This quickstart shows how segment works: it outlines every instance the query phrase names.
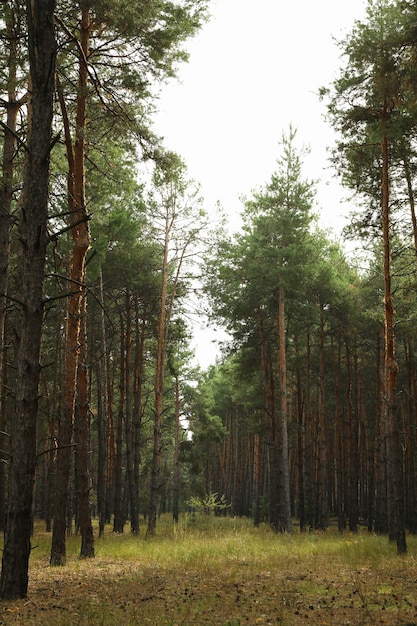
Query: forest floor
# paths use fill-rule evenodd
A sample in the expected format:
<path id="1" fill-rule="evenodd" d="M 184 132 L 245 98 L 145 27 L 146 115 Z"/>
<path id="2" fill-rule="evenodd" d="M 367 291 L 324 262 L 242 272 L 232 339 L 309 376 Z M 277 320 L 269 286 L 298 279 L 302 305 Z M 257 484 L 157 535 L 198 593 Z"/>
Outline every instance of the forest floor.
<path id="1" fill-rule="evenodd" d="M 42 625 L 47 626 L 85 625 L 118 626 L 138 625 L 229 626 L 266 624 L 289 625 L 310 624 L 340 626 L 389 624 L 399 626 L 417 626 L 417 539 L 410 538 L 408 555 L 400 557 L 386 539 L 365 533 L 340 535 L 332 531 L 325 533 L 295 533 L 291 537 L 274 535 L 267 528 L 253 529 L 246 520 L 210 520 L 186 529 L 166 531 L 150 540 L 141 535 L 134 537 L 128 533 L 120 536 L 112 535 L 110 527 L 104 537 L 96 541 L 96 558 L 80 560 L 76 555 L 80 538 L 69 537 L 67 566 L 49 567 L 47 548 L 51 537 L 38 528 L 33 539 L 34 550 L 31 559 L 28 599 L 0 602 L 0 624 Z"/>

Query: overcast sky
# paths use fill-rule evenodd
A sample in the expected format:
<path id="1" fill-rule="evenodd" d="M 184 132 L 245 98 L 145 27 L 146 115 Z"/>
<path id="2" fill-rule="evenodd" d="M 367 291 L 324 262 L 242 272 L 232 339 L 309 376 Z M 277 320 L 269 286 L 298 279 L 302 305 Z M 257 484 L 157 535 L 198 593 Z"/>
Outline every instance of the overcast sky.
<path id="1" fill-rule="evenodd" d="M 187 46 L 190 56 L 189 63 L 180 67 L 179 81 L 173 81 L 162 90 L 155 130 L 164 137 L 166 147 L 177 152 L 184 159 L 191 177 L 201 184 L 208 210 L 219 200 L 233 223 L 233 216 L 240 213 L 242 206 L 239 197 L 268 182 L 276 166 L 282 133 L 287 132 L 290 124 L 297 129 L 298 143 L 310 146 L 311 154 L 305 162 L 305 177 L 320 179 L 317 197 L 322 223 L 339 233 L 349 211 L 349 204 L 339 202 L 343 194 L 328 163 L 328 147 L 334 143 L 333 131 L 324 119 L 325 107 L 318 97 L 319 88 L 330 84 L 337 75 L 342 63 L 335 42 L 350 30 L 355 20 L 363 17 L 367 0 L 292 0 L 284 2 L 276 0 L 211 0 L 212 18 Z M 204 366 L 213 360 L 214 347 L 211 355 L 207 349 L 200 361 Z"/>

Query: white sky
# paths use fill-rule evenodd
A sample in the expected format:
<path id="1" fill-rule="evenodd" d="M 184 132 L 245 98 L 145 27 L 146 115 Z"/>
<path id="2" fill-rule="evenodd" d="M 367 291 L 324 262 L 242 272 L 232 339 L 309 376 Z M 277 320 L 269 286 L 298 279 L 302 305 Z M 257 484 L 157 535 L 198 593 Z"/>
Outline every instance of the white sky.
<path id="1" fill-rule="evenodd" d="M 229 216 L 232 225 L 243 208 L 239 196 L 250 194 L 255 187 L 267 183 L 276 167 L 282 133 L 287 131 L 291 123 L 296 128 L 299 145 L 309 145 L 312 154 L 305 161 L 304 176 L 320 180 L 317 197 L 322 224 L 339 233 L 350 210 L 349 205 L 341 202 L 343 193 L 328 163 L 328 147 L 333 145 L 334 135 L 328 123 L 324 120 L 325 106 L 317 97 L 320 86 L 328 86 L 337 75 L 342 63 L 334 39 L 339 40 L 365 12 L 366 0 L 256 0 L 211 0 L 212 18 L 188 45 L 191 60 L 180 68 L 179 81 L 172 81 L 162 91 L 155 123 L 156 131 L 164 137 L 166 147 L 177 152 L 184 159 L 191 177 L 200 183 L 208 211 L 219 201 Z M 198 360 L 204 368 L 215 359 L 215 346 L 207 344 L 198 354 Z"/>

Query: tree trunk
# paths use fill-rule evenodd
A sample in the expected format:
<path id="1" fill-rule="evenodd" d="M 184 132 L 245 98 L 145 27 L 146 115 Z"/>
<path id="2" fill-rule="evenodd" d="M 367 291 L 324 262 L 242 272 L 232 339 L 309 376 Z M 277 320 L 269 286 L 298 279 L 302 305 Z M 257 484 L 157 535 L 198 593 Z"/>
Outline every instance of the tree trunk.
<path id="1" fill-rule="evenodd" d="M 296 378 L 297 376 L 297 458 L 298 480 L 298 510 L 300 529 L 301 532 L 305 532 L 306 528 L 305 499 L 304 480 L 305 456 L 305 431 L 304 408 L 302 393 L 301 374 L 300 368 L 297 368 Z"/>
<path id="2" fill-rule="evenodd" d="M 80 337 L 80 349 L 79 362 L 77 370 L 77 392 L 75 412 L 75 433 L 76 455 L 75 480 L 78 516 L 78 521 L 81 537 L 80 557 L 94 557 L 94 536 L 91 518 L 91 508 L 90 499 L 92 486 L 90 468 L 90 425 L 88 396 L 86 350 L 87 346 L 86 321 L 86 303 L 83 299 L 82 312 L 82 337 Z"/>
<path id="3" fill-rule="evenodd" d="M 352 387 L 351 364 L 351 356 L 349 347 L 346 343 L 346 414 L 348 425 L 348 430 L 349 436 L 347 444 L 349 451 L 349 503 L 348 507 L 349 525 L 350 532 L 357 532 L 358 528 L 358 435 L 357 412 L 357 407 L 352 407 Z"/>
<path id="4" fill-rule="evenodd" d="M 375 520 L 374 529 L 377 534 L 382 534 L 386 533 L 388 529 L 387 476 L 387 441 L 386 422 L 384 419 L 383 399 L 385 395 L 384 370 L 385 355 L 382 346 L 383 341 L 380 333 L 378 332 L 376 354 L 377 352 L 376 365 L 376 398 L 381 399 L 377 404 L 376 426 L 375 439 Z"/>
<path id="5" fill-rule="evenodd" d="M 286 348 L 285 317 L 285 297 L 284 288 L 280 285 L 278 295 L 278 317 L 277 321 L 278 339 L 278 373 L 279 385 L 280 413 L 277 434 L 279 471 L 277 488 L 278 490 L 278 503 L 279 507 L 278 526 L 276 530 L 283 532 L 292 533 L 292 528 L 290 490 L 288 447 L 288 436 L 287 423 L 288 419 L 287 400 Z"/>
<path id="6" fill-rule="evenodd" d="M 132 502 L 132 506 L 135 528 L 139 533 L 139 474 L 141 455 L 141 435 L 143 408 L 144 361 L 146 330 L 146 322 L 145 315 L 140 321 L 139 300 L 139 296 L 135 293 L 135 339 L 136 343 L 135 354 L 134 379 L 134 397 L 132 423 L 133 429 L 133 474 L 134 496 Z"/>
<path id="7" fill-rule="evenodd" d="M 317 499 L 316 504 L 315 527 L 323 530 L 327 528 L 328 524 L 328 507 L 327 496 L 328 478 L 327 474 L 328 462 L 328 453 L 327 432 L 325 414 L 325 376 L 324 329 L 325 323 L 324 318 L 323 305 L 320 303 L 319 349 L 319 369 L 318 392 L 318 423 L 317 446 L 317 464 L 316 468 L 317 482 Z"/>
<path id="8" fill-rule="evenodd" d="M 98 439 L 98 458 L 97 481 L 97 508 L 99 519 L 99 538 L 104 534 L 106 518 L 106 500 L 107 456 L 108 434 L 108 418 L 107 367 L 107 355 L 105 326 L 104 303 L 102 273 L 100 268 L 100 355 L 97 361 L 97 396 L 98 400 L 97 415 Z"/>
<path id="9" fill-rule="evenodd" d="M 17 100 L 17 72 L 18 50 L 18 35 L 19 25 L 14 11 L 9 9 L 6 4 L 5 9 L 6 35 L 4 39 L 8 48 L 8 59 L 7 63 L 8 75 L 7 92 L 8 96 L 6 106 L 7 115 L 4 130 L 2 166 L 2 178 L 0 186 L 0 383 L 1 387 L 0 398 L 0 450 L 5 450 L 6 417 L 7 413 L 6 406 L 7 401 L 6 386 L 7 375 L 6 368 L 6 348 L 5 343 L 7 300 L 10 246 L 10 236 L 12 225 L 12 214 L 14 167 L 14 161 L 16 154 L 16 131 L 18 111 L 23 102 Z M 6 463 L 0 462 L 0 529 L 4 531 L 5 509 L 5 475 Z"/>
<path id="10" fill-rule="evenodd" d="M 265 392 L 265 419 L 267 436 L 268 454 L 269 482 L 269 520 L 271 528 L 277 533 L 280 525 L 280 517 L 277 486 L 279 478 L 279 462 L 277 438 L 276 427 L 275 404 L 274 378 L 266 341 L 262 311 L 258 309 L 258 331 L 260 339 L 260 344 L 261 366 L 264 394 Z"/>
<path id="11" fill-rule="evenodd" d="M 174 449 L 173 472 L 173 521 L 178 525 L 179 517 L 179 502 L 180 480 L 179 445 L 180 447 L 180 399 L 178 375 L 175 376 L 175 416 L 174 439 Z"/>
<path id="12" fill-rule="evenodd" d="M 131 532 L 136 535 L 139 531 L 139 525 L 136 486 L 134 472 L 134 440 L 135 436 L 133 423 L 132 410 L 132 348 L 132 328 L 131 293 L 127 289 L 126 296 L 126 334 L 125 357 L 125 396 L 126 400 L 125 413 L 126 462 L 126 469 L 128 481 L 129 495 L 129 503 Z"/>
<path id="13" fill-rule="evenodd" d="M 15 398 L 11 423 L 11 454 L 4 545 L 0 586 L 2 599 L 26 598 L 28 585 L 28 570 L 32 524 L 32 504 L 35 475 L 40 347 L 44 307 L 43 289 L 47 240 L 47 218 L 49 171 L 56 49 L 54 26 L 55 0 L 45 0 L 41 2 L 27 2 L 28 44 L 30 67 L 30 93 L 28 135 L 22 196 L 22 214 L 19 229 L 18 281 L 17 299 L 20 303 L 15 328 L 17 364 Z"/>
<path id="14" fill-rule="evenodd" d="M 398 366 L 395 356 L 394 314 L 391 280 L 391 244 L 389 194 L 389 161 L 388 138 L 385 130 L 386 112 L 383 118 L 384 132 L 382 142 L 382 221 L 384 261 L 385 359 L 385 389 L 383 409 L 383 419 L 386 424 L 387 440 L 388 482 L 388 524 L 390 539 L 396 540 L 398 553 L 403 553 L 407 551 L 405 531 L 404 499 L 403 488 L 403 465 L 398 420 L 396 408 L 396 385 Z M 386 111 L 386 104 L 383 109 Z"/>
<path id="15" fill-rule="evenodd" d="M 51 565 L 64 565 L 66 560 L 66 547 L 65 543 L 67 521 L 66 516 L 68 503 L 72 448 L 73 429 L 81 315 L 80 311 L 84 288 L 85 268 L 86 257 L 90 244 L 90 236 L 85 197 L 85 171 L 84 154 L 88 69 L 87 64 L 89 40 L 89 9 L 82 9 L 80 34 L 79 75 L 76 109 L 75 143 L 72 145 L 69 122 L 65 105 L 61 96 L 61 107 L 63 116 L 68 163 L 68 205 L 72 229 L 73 247 L 68 295 L 66 336 L 60 419 L 58 433 L 57 482 L 58 486 L 55 505 L 52 543 L 50 561 Z"/>
<path id="16" fill-rule="evenodd" d="M 169 209 L 168 205 L 166 209 L 165 228 L 165 233 L 162 268 L 160 305 L 159 312 L 159 324 L 157 342 L 157 357 L 154 387 L 155 404 L 153 442 L 150 495 L 150 502 L 147 531 L 147 535 L 153 536 L 156 531 L 156 524 L 159 496 L 161 485 L 161 464 L 162 430 L 163 399 L 164 389 L 166 344 L 167 321 L 167 313 L 166 309 L 168 296 L 167 292 L 168 282 L 168 252 L 171 223 L 169 217 Z"/>
<path id="17" fill-rule="evenodd" d="M 259 528 L 261 519 L 260 518 L 260 502 L 261 486 L 260 482 L 261 472 L 261 460 L 260 456 L 261 448 L 261 438 L 259 433 L 254 433 L 254 460 L 253 475 L 254 491 L 253 506 L 254 510 L 253 512 L 254 526 Z"/>
<path id="18" fill-rule="evenodd" d="M 119 401 L 118 416 L 116 430 L 116 451 L 115 474 L 114 512 L 113 527 L 113 532 L 120 533 L 124 532 L 125 519 L 123 513 L 122 498 L 123 500 L 123 426 L 124 418 L 125 396 L 125 331 L 123 318 L 123 314 L 120 314 L 120 368 L 119 391 Z"/>

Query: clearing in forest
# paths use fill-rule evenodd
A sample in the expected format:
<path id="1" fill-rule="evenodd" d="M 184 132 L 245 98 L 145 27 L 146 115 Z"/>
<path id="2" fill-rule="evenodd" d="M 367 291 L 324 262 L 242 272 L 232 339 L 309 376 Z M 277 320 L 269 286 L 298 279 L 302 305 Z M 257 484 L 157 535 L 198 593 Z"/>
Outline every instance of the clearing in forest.
<path id="1" fill-rule="evenodd" d="M 168 516 L 160 519 L 155 538 L 145 539 L 145 533 L 114 535 L 108 526 L 102 539 L 96 540 L 96 558 L 78 559 L 79 537 L 73 536 L 68 539 L 68 559 L 65 567 L 49 567 L 50 535 L 44 532 L 40 524 L 36 524 L 30 568 L 29 594 L 26 600 L 0 602 L 0 624 L 119 626 L 138 625 L 229 626 L 265 624 L 318 624 L 332 626 L 378 624 L 417 626 L 417 539 L 410 537 L 408 555 L 397 557 L 395 545 L 389 545 L 387 538 L 369 534 L 364 530 L 356 534 L 340 534 L 333 528 L 325 533 L 300 533 L 296 531 L 291 535 L 275 535 L 266 525 L 254 529 L 250 520 L 223 517 L 183 516 L 175 528 Z"/>

